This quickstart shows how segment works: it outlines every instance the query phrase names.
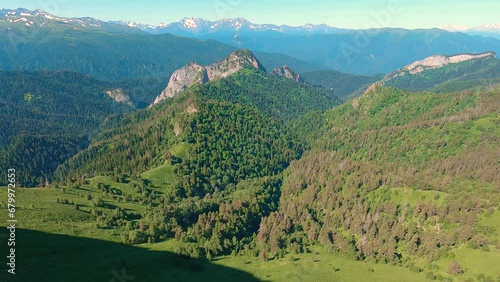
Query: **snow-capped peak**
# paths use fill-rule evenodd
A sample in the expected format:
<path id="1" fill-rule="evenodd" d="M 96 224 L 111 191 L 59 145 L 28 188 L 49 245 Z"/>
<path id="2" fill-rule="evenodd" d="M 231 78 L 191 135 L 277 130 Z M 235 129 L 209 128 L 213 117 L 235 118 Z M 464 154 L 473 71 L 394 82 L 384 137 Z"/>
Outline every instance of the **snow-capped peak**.
<path id="1" fill-rule="evenodd" d="M 124 21 L 123 23 L 126 25 L 130 27 L 137 27 L 138 25 L 138 23 L 134 21 Z"/>
<path id="2" fill-rule="evenodd" d="M 462 25 L 445 25 L 447 26 L 443 26 L 439 27 L 440 29 L 452 32 L 461 32 L 465 31 L 470 30 L 470 27 L 469 27 Z"/>
<path id="3" fill-rule="evenodd" d="M 475 29 L 475 30 L 488 32 L 499 31 L 500 31 L 500 24 L 487 24 L 473 29 Z"/>
<path id="4" fill-rule="evenodd" d="M 91 17 L 75 18 L 69 18 L 59 17 L 39 9 L 35 10 L 29 10 L 22 8 L 16 9 L 0 9 L 0 23 L 4 23 L 10 25 L 21 26 L 19 25 L 30 26 L 34 26 L 48 28 L 52 28 L 57 27 L 65 29 L 80 29 L 95 28 L 115 32 L 121 32 L 142 33 L 135 28 L 130 28 L 135 24 L 132 22 L 105 22 Z M 130 27 L 123 27 L 127 25 Z"/>
<path id="5" fill-rule="evenodd" d="M 194 18 L 186 18 L 184 19 L 183 20 L 183 25 L 188 28 L 195 29 L 196 29 L 198 25 L 196 19 Z"/>
<path id="6" fill-rule="evenodd" d="M 440 27 L 439 28 L 447 31 L 454 32 L 499 32 L 500 30 L 500 24 L 487 24 L 482 26 L 474 27 L 470 27 L 463 25 L 448 25 Z"/>

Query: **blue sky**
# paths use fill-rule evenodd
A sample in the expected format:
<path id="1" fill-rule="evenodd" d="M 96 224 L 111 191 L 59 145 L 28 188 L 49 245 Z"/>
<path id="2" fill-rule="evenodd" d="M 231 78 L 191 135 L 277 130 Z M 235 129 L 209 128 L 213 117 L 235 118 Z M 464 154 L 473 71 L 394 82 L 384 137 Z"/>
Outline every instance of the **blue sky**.
<path id="1" fill-rule="evenodd" d="M 226 17 L 243 17 L 255 23 L 267 23 L 297 25 L 308 23 L 318 24 L 323 23 L 338 27 L 353 28 L 380 27 L 428 28 L 454 24 L 473 26 L 500 23 L 500 1 L 496 0 L 358 0 L 304 0 L 300 1 L 292 0 L 188 0 L 184 1 L 180 0 L 89 0 L 85 1 L 69 0 L 1 0 L 0 8 L 17 8 L 21 6 L 30 9 L 42 9 L 59 16 L 72 17 L 90 16 L 103 20 L 130 20 L 152 24 L 163 22 L 167 23 L 177 21 L 185 17 L 198 17 L 214 20 Z"/>

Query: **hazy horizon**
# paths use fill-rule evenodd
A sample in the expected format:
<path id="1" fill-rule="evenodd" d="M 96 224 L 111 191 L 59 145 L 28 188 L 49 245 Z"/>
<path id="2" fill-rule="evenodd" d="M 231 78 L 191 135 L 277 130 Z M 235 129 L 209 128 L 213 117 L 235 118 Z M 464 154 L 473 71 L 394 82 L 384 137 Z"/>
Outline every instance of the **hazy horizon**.
<path id="1" fill-rule="evenodd" d="M 198 0 L 181 3 L 169 0 L 161 1 L 154 0 L 119 2 L 114 0 L 103 2 L 94 0 L 78 3 L 72 0 L 56 0 L 52 1 L 26 0 L 22 4 L 14 0 L 7 0 L 2 3 L 2 8 L 13 9 L 21 7 L 31 10 L 40 9 L 61 17 L 91 17 L 106 21 L 124 20 L 154 25 L 175 22 L 187 17 L 201 18 L 213 21 L 225 18 L 244 18 L 255 24 L 270 24 L 296 26 L 308 24 L 325 24 L 336 27 L 357 29 L 385 27 L 415 29 L 424 28 L 434 28 L 453 25 L 473 27 L 499 23 L 497 12 L 500 8 L 500 2 L 491 0 L 475 1 L 465 0 L 458 3 L 450 0 L 436 1 L 424 0 L 417 3 L 403 0 L 375 0 L 371 1 L 359 0 L 344 2 L 318 0 L 309 2 L 276 0 L 270 3 L 262 1 L 225 0 L 203 1 Z"/>

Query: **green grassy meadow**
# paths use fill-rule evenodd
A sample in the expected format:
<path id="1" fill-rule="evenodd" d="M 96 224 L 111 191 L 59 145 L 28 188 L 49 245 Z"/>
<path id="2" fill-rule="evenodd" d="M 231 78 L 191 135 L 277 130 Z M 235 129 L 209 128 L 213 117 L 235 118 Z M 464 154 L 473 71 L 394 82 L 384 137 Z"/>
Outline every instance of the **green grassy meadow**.
<path id="1" fill-rule="evenodd" d="M 47 281 L 45 277 L 51 276 L 51 281 L 107 281 L 113 279 L 113 270 L 120 272 L 123 267 L 127 274 L 135 277 L 133 281 L 351 281 L 426 281 L 429 270 L 424 270 L 426 262 L 422 261 L 423 268 L 419 270 L 388 264 L 360 261 L 344 258 L 338 254 L 332 254 L 321 247 L 312 247 L 306 253 L 298 254 L 289 253 L 282 258 L 272 257 L 267 261 L 249 255 L 216 257 L 210 261 L 184 257 L 176 255 L 177 248 L 185 244 L 175 240 L 130 246 L 122 244 L 120 238 L 122 228 L 99 228 L 90 215 L 91 201 L 87 199 L 88 195 L 93 198 L 102 197 L 104 204 L 101 210 L 110 212 L 118 207 L 128 211 L 140 213 L 148 208 L 138 203 L 121 201 L 117 201 L 94 188 L 95 183 L 103 183 L 133 194 L 129 184 L 113 182 L 109 177 L 96 177 L 78 189 L 60 188 L 17 189 L 16 194 L 18 229 L 17 244 L 19 276 L 17 281 Z M 439 260 L 432 265 L 432 272 L 436 278 L 449 281 L 484 281 L 477 278 L 498 279 L 500 271 L 496 266 L 500 260 L 500 251 L 493 246 L 489 246 L 489 251 L 477 250 L 462 246 L 448 252 L 453 254 L 453 259 L 449 256 Z M 439 192 L 415 191 L 408 188 L 380 189 L 382 194 L 389 194 L 393 200 L 405 202 L 412 204 L 422 200 L 439 201 L 447 195 Z M 466 269 L 466 274 L 454 277 L 446 273 L 447 266 L 455 259 Z M 500 212 L 496 211 L 491 214 L 482 216 L 480 220 L 482 225 L 498 228 Z M 0 189 L 0 198 L 7 199 L 6 189 Z M 3 200 L 0 214 L 7 214 Z M 57 203 L 56 199 L 67 200 L 70 204 Z M 374 193 L 373 197 L 383 197 Z M 76 204 L 81 207 L 76 211 Z M 3 251 L 6 244 L 2 244 Z"/>

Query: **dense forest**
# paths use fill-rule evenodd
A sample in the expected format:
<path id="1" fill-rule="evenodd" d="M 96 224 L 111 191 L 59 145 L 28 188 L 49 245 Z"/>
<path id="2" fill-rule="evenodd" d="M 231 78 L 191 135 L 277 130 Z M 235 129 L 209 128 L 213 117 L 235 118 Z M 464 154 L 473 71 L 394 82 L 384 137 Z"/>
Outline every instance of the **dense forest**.
<path id="1" fill-rule="evenodd" d="M 301 74 L 304 80 L 314 85 L 317 85 L 322 87 L 333 91 L 336 96 L 343 98 L 347 98 L 359 95 L 363 91 L 371 84 L 378 80 L 379 76 L 366 76 L 343 73 L 335 71 L 327 70 L 321 70 L 317 71 L 307 72 Z"/>
<path id="2" fill-rule="evenodd" d="M 389 88 L 380 88 L 323 114 L 320 138 L 311 142 L 312 149 L 299 161 L 293 163 L 285 172 L 278 211 L 263 219 L 256 241 L 271 253 L 289 251 L 298 245 L 320 244 L 353 258 L 395 263 L 418 268 L 416 257 L 425 257 L 430 263 L 448 254 L 455 245 L 467 244 L 474 248 L 479 248 L 492 244 L 498 244 L 478 222 L 478 214 L 492 212 L 497 208 L 500 183 L 498 172 L 499 125 L 498 98 L 500 91 L 499 87 L 475 92 L 465 92 L 449 95 L 439 95 L 428 93 L 411 93 Z M 411 199 L 409 194 L 419 193 L 421 198 Z M 311 125 L 316 123 L 316 117 L 310 117 Z M 304 132 L 308 132 L 308 123 L 304 122 Z"/>
<path id="3" fill-rule="evenodd" d="M 305 84 L 301 84 L 282 77 L 270 76 L 263 72 L 245 68 L 235 75 L 225 79 L 212 82 L 202 86 L 194 85 L 175 99 L 169 99 L 150 109 L 138 111 L 133 113 L 108 116 L 100 126 L 100 132 L 92 137 L 92 145 L 59 168 L 57 174 L 59 179 L 71 177 L 76 178 L 86 175 L 117 172 L 131 174 L 147 170 L 155 166 L 162 165 L 165 160 L 164 154 L 171 146 L 185 141 L 191 144 L 203 143 L 205 148 L 222 139 L 235 150 L 245 150 L 239 153 L 245 155 L 255 155 L 260 158 L 252 161 L 252 165 L 258 165 L 262 160 L 271 158 L 274 144 L 281 147 L 282 137 L 276 130 L 283 126 L 282 122 L 313 111 L 325 110 L 339 104 L 340 100 L 329 91 Z M 231 142 L 240 140 L 247 127 L 257 127 L 262 138 L 270 134 L 267 139 L 258 141 L 268 143 L 269 148 L 245 148 Z M 222 111 L 230 113 L 201 122 L 196 118 L 202 118 L 208 109 L 204 107 L 216 101 L 225 102 L 240 106 Z M 215 121 L 226 122 L 217 127 L 231 129 L 236 124 L 243 122 L 246 114 L 257 119 L 250 124 L 241 124 L 236 129 L 239 135 L 232 135 L 224 130 L 224 135 L 217 135 L 219 129 L 204 131 L 205 126 L 214 126 Z M 252 170 L 275 171 L 278 166 L 280 171 L 285 168 L 279 162 L 268 167 L 271 163 L 267 160 L 265 167 L 256 168 Z M 259 129 L 264 123 L 269 123 L 267 130 Z M 235 110 L 242 116 L 236 120 L 231 119 L 236 115 Z M 287 153 L 282 156 L 289 161 L 297 156 L 290 158 Z M 238 177 L 250 171 L 238 172 Z M 188 134 L 201 134 L 203 131 L 203 136 L 192 136 Z M 192 122 L 204 124 L 204 126 L 193 125 Z M 231 172 L 231 179 L 236 177 L 235 172 Z M 193 146 L 191 151 L 196 152 L 197 147 Z M 234 159 L 235 167 L 240 160 Z M 202 139 L 210 137 L 210 142 Z M 254 140 L 249 135 L 245 139 Z M 245 162 L 245 167 L 250 165 Z"/>
<path id="4" fill-rule="evenodd" d="M 208 84 L 198 90 L 195 89 L 199 95 L 213 99 L 248 105 L 254 107 L 267 114 L 285 122 L 313 111 L 317 111 L 326 110 L 340 104 L 341 100 L 331 91 L 318 87 L 296 82 L 287 78 L 276 76 L 270 76 L 263 72 L 246 68 L 231 77 Z"/>
<path id="5" fill-rule="evenodd" d="M 37 177 L 50 178 L 57 165 L 61 164 L 66 158 L 73 155 L 88 144 L 88 137 L 97 132 L 101 123 L 109 114 L 132 111 L 133 107 L 128 104 L 115 102 L 106 92 L 113 89 L 113 85 L 73 72 L 0 72 L 0 117 L 3 121 L 0 125 L 0 162 L 4 168 L 9 162 L 18 165 L 19 170 L 26 171 L 19 178 L 20 183 L 28 187 L 38 185 Z M 60 146 L 62 152 L 52 151 Z M 0 183 L 5 184 L 6 179 L 1 179 Z"/>

